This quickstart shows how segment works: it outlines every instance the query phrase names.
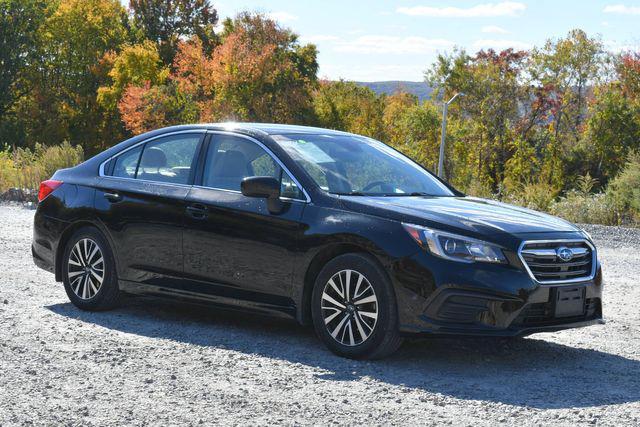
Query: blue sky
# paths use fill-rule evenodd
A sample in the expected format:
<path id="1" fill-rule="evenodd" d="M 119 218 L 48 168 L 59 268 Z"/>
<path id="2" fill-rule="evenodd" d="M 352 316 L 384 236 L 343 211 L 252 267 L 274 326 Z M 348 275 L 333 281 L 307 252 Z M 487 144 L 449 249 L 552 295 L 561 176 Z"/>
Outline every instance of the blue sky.
<path id="1" fill-rule="evenodd" d="M 319 48 L 320 76 L 332 79 L 342 78 L 361 81 L 395 80 L 422 81 L 424 71 L 433 61 L 438 52 L 450 51 L 455 45 L 474 52 L 482 48 L 527 48 L 533 45 L 541 45 L 546 39 L 562 37 L 572 28 L 581 28 L 591 36 L 600 35 L 607 48 L 615 51 L 632 49 L 640 47 L 640 1 L 592 0 L 525 0 L 521 1 L 445 0 L 428 1 L 424 0 L 393 1 L 371 0 L 325 0 L 321 1 L 287 0 L 212 0 L 222 18 L 247 10 L 268 13 L 281 24 L 291 28 L 300 35 L 302 42 L 314 42 Z"/>

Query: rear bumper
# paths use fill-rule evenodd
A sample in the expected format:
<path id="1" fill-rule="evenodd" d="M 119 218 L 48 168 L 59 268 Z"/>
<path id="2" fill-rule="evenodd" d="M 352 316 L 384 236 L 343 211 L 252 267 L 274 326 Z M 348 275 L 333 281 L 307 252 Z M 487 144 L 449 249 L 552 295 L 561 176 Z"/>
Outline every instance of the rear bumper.
<path id="1" fill-rule="evenodd" d="M 68 224 L 67 222 L 50 217 L 37 210 L 34 219 L 33 236 L 31 250 L 34 263 L 36 266 L 48 272 L 55 273 L 57 251 L 60 239 Z"/>

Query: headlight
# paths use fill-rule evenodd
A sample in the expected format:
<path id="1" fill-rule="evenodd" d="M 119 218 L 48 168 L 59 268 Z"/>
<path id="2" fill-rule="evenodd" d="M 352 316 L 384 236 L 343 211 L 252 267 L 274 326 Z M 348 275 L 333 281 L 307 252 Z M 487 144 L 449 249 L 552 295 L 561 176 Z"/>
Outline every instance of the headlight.
<path id="1" fill-rule="evenodd" d="M 403 224 L 403 226 L 415 241 L 422 247 L 434 255 L 450 260 L 469 263 L 474 262 L 507 263 L 506 259 L 501 248 L 486 242 L 467 237 L 444 232 L 420 226 L 409 224 Z"/>

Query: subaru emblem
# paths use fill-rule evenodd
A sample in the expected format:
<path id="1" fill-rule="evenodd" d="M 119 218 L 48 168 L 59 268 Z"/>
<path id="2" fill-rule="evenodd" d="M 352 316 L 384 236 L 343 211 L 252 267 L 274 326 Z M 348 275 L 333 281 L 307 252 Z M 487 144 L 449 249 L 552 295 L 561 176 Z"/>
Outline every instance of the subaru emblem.
<path id="1" fill-rule="evenodd" d="M 557 257 L 561 260 L 565 262 L 566 262 L 570 261 L 573 257 L 573 253 L 571 249 L 565 246 L 557 248 L 556 253 Z"/>

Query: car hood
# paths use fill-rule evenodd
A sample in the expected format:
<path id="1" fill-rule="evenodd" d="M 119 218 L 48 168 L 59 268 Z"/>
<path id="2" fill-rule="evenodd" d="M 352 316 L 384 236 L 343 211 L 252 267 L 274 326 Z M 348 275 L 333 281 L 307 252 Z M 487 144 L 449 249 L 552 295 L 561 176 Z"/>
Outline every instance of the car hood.
<path id="1" fill-rule="evenodd" d="M 362 212 L 391 218 L 405 222 L 412 222 L 436 228 L 443 224 L 445 228 L 471 232 L 478 235 L 489 235 L 499 233 L 513 234 L 559 232 L 572 232 L 581 231 L 578 227 L 562 219 L 543 213 L 490 200 L 470 197 L 413 197 L 409 196 L 393 197 L 343 196 L 341 198 L 347 208 Z"/>

